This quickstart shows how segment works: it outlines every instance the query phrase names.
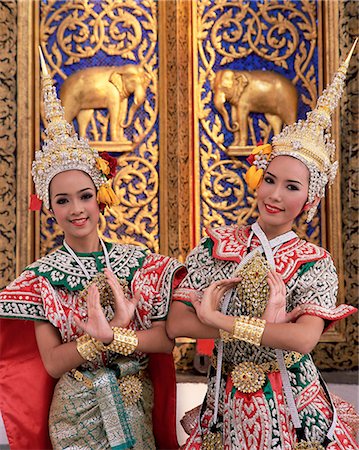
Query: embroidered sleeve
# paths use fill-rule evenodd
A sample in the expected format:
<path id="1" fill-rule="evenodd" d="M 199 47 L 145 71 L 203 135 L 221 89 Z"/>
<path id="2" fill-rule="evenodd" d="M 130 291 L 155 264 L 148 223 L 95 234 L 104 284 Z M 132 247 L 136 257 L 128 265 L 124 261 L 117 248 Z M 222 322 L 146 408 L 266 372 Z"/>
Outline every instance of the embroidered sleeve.
<path id="1" fill-rule="evenodd" d="M 302 266 L 298 273 L 294 288 L 293 297 L 293 308 L 301 304 L 302 313 L 317 316 L 323 318 L 326 323 L 326 329 L 337 321 L 355 312 L 356 308 L 343 304 L 336 306 L 338 286 L 338 279 L 335 267 L 330 256 L 325 258 Z"/>
<path id="2" fill-rule="evenodd" d="M 167 316 L 172 298 L 173 289 L 178 285 L 186 273 L 184 265 L 173 258 L 156 254 L 149 254 L 145 259 L 142 268 L 137 271 L 132 282 L 132 293 L 140 292 L 140 301 L 137 309 L 144 327 L 149 327 L 150 321 L 161 320 L 165 320 Z"/>
<path id="3" fill-rule="evenodd" d="M 41 277 L 36 276 L 31 270 L 26 270 L 6 288 L 0 293 L 0 317 L 5 318 L 13 318 L 33 320 L 46 320 L 41 293 L 41 286 L 42 282 Z"/>
<path id="4" fill-rule="evenodd" d="M 179 288 L 175 291 L 173 300 L 180 301 L 190 305 L 191 303 L 191 297 L 195 291 L 195 294 L 200 296 L 203 291 L 213 282 L 221 279 L 230 278 L 233 274 L 233 262 L 216 259 L 212 256 L 213 246 L 213 241 L 209 238 L 203 238 L 197 247 L 195 247 L 186 259 L 186 266 L 188 271 L 187 275 L 179 286 Z"/>

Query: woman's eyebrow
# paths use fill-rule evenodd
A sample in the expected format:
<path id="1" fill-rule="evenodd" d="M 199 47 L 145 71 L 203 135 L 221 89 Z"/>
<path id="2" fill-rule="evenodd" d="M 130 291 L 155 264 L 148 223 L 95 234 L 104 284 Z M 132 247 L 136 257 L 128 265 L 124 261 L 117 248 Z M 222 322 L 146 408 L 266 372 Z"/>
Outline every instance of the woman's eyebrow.
<path id="1" fill-rule="evenodd" d="M 275 175 L 268 171 L 266 173 L 273 177 L 273 178 L 277 178 Z"/>
<path id="2" fill-rule="evenodd" d="M 286 181 L 285 179 L 286 182 L 297 183 L 301 185 L 303 185 L 303 183 L 298 180 L 287 179 Z M 278 178 L 275 175 L 268 171 L 266 173 L 273 177 L 274 178 Z"/>
<path id="3" fill-rule="evenodd" d="M 87 190 L 91 190 L 91 187 L 87 187 L 87 188 L 82 189 L 77 192 L 77 193 L 81 193 Z M 65 196 L 70 194 L 67 193 L 59 193 L 55 195 L 55 197 L 60 196 Z"/>

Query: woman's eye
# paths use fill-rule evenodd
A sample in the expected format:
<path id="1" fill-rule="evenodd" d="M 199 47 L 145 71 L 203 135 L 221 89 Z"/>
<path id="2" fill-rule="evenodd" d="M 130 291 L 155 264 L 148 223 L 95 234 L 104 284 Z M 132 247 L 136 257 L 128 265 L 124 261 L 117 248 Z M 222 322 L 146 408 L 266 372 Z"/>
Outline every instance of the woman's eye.
<path id="1" fill-rule="evenodd" d="M 297 191 L 298 190 L 298 186 L 291 184 L 289 185 L 288 186 L 289 191 L 290 190 L 294 190 Z"/>
<path id="2" fill-rule="evenodd" d="M 60 205 L 64 204 L 68 201 L 67 200 L 66 198 L 60 198 L 56 200 L 56 203 Z"/>
<path id="3" fill-rule="evenodd" d="M 90 193 L 86 193 L 81 196 L 82 201 L 83 200 L 87 200 L 93 197 L 93 194 L 89 192 Z"/>
<path id="4" fill-rule="evenodd" d="M 274 182 L 272 178 L 268 176 L 266 176 L 265 178 L 264 176 L 264 181 L 267 183 L 273 183 Z"/>

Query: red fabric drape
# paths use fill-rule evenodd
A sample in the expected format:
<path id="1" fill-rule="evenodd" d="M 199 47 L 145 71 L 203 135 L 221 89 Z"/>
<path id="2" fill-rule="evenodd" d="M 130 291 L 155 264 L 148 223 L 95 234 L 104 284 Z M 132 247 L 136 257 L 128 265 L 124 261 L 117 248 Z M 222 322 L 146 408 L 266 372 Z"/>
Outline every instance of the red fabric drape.
<path id="1" fill-rule="evenodd" d="M 52 448 L 48 433 L 48 414 L 53 391 L 56 381 L 49 376 L 45 370 L 38 351 L 34 330 L 34 323 L 30 321 L 0 319 L 0 408 L 11 450 L 47 450 Z M 151 354 L 150 359 L 149 370 L 155 392 L 155 403 L 153 413 L 153 423 L 157 449 L 178 449 L 178 444 L 176 434 L 176 381 L 174 364 L 172 354 Z"/>
<path id="2" fill-rule="evenodd" d="M 37 347 L 34 329 L 34 323 L 30 321 L 20 320 L 0 319 L 0 408 L 11 450 L 22 450 L 27 449 L 38 450 L 52 449 L 48 433 L 48 414 L 55 382 L 47 373 L 42 363 Z"/>
<path id="3" fill-rule="evenodd" d="M 155 439 L 157 449 L 170 450 L 177 449 L 179 447 L 176 434 L 176 379 L 174 363 L 172 354 L 150 354 L 149 373 L 152 381 L 154 392 L 154 407 L 152 416 Z"/>

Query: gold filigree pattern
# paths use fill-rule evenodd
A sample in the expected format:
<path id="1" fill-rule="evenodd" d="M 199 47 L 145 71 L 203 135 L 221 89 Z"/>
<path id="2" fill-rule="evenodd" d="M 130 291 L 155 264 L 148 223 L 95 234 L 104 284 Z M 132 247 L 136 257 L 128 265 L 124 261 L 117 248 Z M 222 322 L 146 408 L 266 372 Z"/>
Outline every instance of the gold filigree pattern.
<path id="1" fill-rule="evenodd" d="M 238 284 L 236 289 L 241 300 L 246 309 L 246 311 L 249 315 L 257 317 L 262 317 L 268 300 L 269 287 L 267 281 L 267 277 L 270 270 L 270 267 L 266 259 L 258 253 L 252 257 L 253 258 L 238 271 L 236 273 L 236 277 L 242 278 Z"/>
<path id="2" fill-rule="evenodd" d="M 142 2 L 131 0 L 114 1 L 110 0 L 102 0 L 100 5 L 96 2 L 91 2 L 84 0 L 73 2 L 59 2 L 55 0 L 50 0 L 42 4 L 42 14 L 40 26 L 41 31 L 40 40 L 45 43 L 49 36 L 56 30 L 56 40 L 47 54 L 47 60 L 51 63 L 51 67 L 60 73 L 62 65 L 70 65 L 77 62 L 83 58 L 88 58 L 95 55 L 100 51 L 112 56 L 120 56 L 125 59 L 136 61 L 136 53 L 144 65 L 150 62 L 153 55 L 157 39 L 157 3 L 153 0 L 146 0 Z M 146 29 L 151 32 L 145 35 L 143 22 L 140 18 L 145 19 Z M 67 78 L 63 72 L 63 78 Z"/>
<path id="3" fill-rule="evenodd" d="M 358 84 L 356 75 L 359 63 L 358 52 L 353 57 L 350 64 L 347 77 L 347 82 L 342 99 L 341 118 L 341 146 L 340 153 L 342 162 L 341 167 L 341 198 L 343 227 L 340 231 L 343 235 L 343 251 L 345 291 L 345 303 L 358 307 L 358 238 L 357 234 L 359 218 L 358 213 L 359 204 L 358 185 L 352 180 L 357 180 L 357 168 L 359 163 L 358 140 L 358 134 L 359 116 L 356 104 Z M 358 365 L 358 318 L 356 314 L 348 317 L 343 328 L 343 342 L 327 343 L 319 343 L 313 351 L 313 356 L 317 365 L 322 369 L 350 370 L 357 369 Z M 339 2 L 339 27 L 338 34 L 343 37 L 339 42 L 340 55 L 343 56 L 347 54 L 357 34 L 358 25 L 357 20 L 357 5 L 355 1 Z"/>
<path id="4" fill-rule="evenodd" d="M 16 250 L 14 245 L 16 240 L 15 232 L 16 220 L 16 210 L 15 206 L 16 192 L 16 75 L 17 40 L 16 27 L 17 1 L 0 2 L 0 137 L 0 237 L 1 258 L 0 267 L 1 279 L 0 288 L 6 286 L 14 278 L 16 269 L 15 260 Z"/>
<path id="5" fill-rule="evenodd" d="M 116 147 L 115 142 L 107 141 L 109 132 L 110 120 L 109 111 L 95 110 L 90 120 L 87 135 L 91 137 L 96 148 L 114 153 L 124 151 L 118 158 L 118 172 L 114 180 L 114 188 L 121 200 L 119 207 L 112 207 L 100 221 L 99 230 L 105 239 L 118 242 L 145 245 L 155 251 L 159 251 L 159 184 L 158 180 L 159 158 L 158 133 L 156 127 L 156 122 L 158 115 L 158 47 L 157 43 L 158 13 L 158 3 L 153 0 L 133 1 L 135 0 L 89 2 L 85 0 L 73 2 L 59 2 L 55 0 L 50 0 L 41 4 L 40 13 L 40 40 L 44 55 L 52 77 L 64 81 L 69 77 L 69 67 L 80 64 L 81 68 L 97 65 L 106 65 L 104 54 L 109 58 L 116 56 L 121 65 L 137 64 L 141 66 L 149 80 L 146 86 L 146 96 L 139 112 L 134 117 L 132 122 L 125 130 L 124 141 L 131 145 L 121 150 L 121 143 Z M 61 243 L 60 231 L 46 213 L 41 216 L 41 256 Z"/>
<path id="6" fill-rule="evenodd" d="M 230 65 L 230 69 L 236 68 L 232 63 L 245 58 L 259 58 L 282 69 L 290 69 L 294 75 L 291 81 L 295 85 L 300 81 L 301 86 L 300 97 L 303 104 L 311 108 L 315 106 L 317 95 L 314 61 L 314 55 L 317 43 L 317 18 L 316 3 L 312 1 L 301 2 L 301 8 L 294 2 L 290 1 L 283 3 L 276 0 L 267 0 L 263 2 L 228 1 L 222 0 L 212 1 L 200 0 L 194 5 L 196 53 L 198 77 L 195 95 L 198 102 L 197 112 L 199 143 L 196 172 L 198 179 L 196 192 L 197 212 L 197 241 L 204 232 L 205 227 L 236 223 L 242 224 L 247 222 L 250 217 L 255 217 L 256 200 L 253 192 L 245 187 L 243 180 L 243 173 L 247 168 L 242 158 L 242 166 L 233 160 L 223 159 L 223 152 L 227 152 L 228 140 L 217 111 L 213 107 L 213 97 L 212 92 L 215 75 L 223 66 Z M 260 117 L 255 122 L 253 117 L 249 115 L 248 122 L 249 141 L 241 150 L 242 155 L 248 154 L 252 145 L 256 143 L 255 128 L 259 129 L 260 138 L 265 142 L 269 141 L 272 131 L 271 125 Z M 316 237 L 321 231 L 316 229 L 310 233 Z M 307 225 L 303 222 L 304 234 L 307 235 Z M 235 196 L 239 201 L 235 202 Z"/>
<path id="7" fill-rule="evenodd" d="M 246 223 L 249 218 L 253 217 L 257 217 L 256 204 L 253 192 L 247 191 L 245 183 L 241 175 L 248 167 L 239 160 L 220 160 L 219 152 L 215 150 L 214 154 L 202 153 L 202 163 L 204 170 L 201 182 L 203 217 L 203 227 L 223 226 L 226 222 L 235 223 Z"/>
<path id="8" fill-rule="evenodd" d="M 114 181 L 115 192 L 120 199 L 120 205 L 111 209 L 111 216 L 108 216 L 101 220 L 99 229 L 104 236 L 109 238 L 110 241 L 118 241 L 124 243 L 134 243 L 132 236 L 136 235 L 141 236 L 135 240 L 137 244 L 145 245 L 157 252 L 159 251 L 158 237 L 158 174 L 156 169 L 158 149 L 156 144 L 148 142 L 147 146 L 143 144 L 139 149 L 140 156 L 134 156 L 127 154 L 118 158 L 118 171 Z"/>

